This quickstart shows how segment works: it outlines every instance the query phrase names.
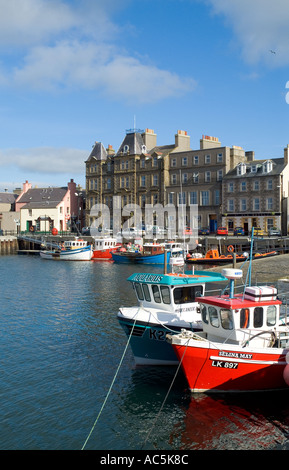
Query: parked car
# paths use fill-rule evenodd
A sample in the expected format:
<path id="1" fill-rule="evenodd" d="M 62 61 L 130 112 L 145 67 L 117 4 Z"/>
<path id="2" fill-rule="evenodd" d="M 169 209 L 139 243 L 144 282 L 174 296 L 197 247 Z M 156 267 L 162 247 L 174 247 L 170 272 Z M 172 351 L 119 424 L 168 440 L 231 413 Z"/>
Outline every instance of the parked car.
<path id="1" fill-rule="evenodd" d="M 228 229 L 225 227 L 218 227 L 216 233 L 218 235 L 228 235 Z"/>
<path id="2" fill-rule="evenodd" d="M 268 234 L 270 236 L 281 236 L 281 231 L 275 227 L 273 227 L 269 229 Z"/>
<path id="3" fill-rule="evenodd" d="M 210 233 L 210 231 L 208 227 L 203 227 L 198 229 L 198 234 L 201 235 L 209 235 Z"/>
<path id="4" fill-rule="evenodd" d="M 90 226 L 86 227 L 83 227 L 82 230 L 82 235 L 86 235 L 89 236 L 90 234 Z"/>
<path id="5" fill-rule="evenodd" d="M 244 229 L 243 227 L 235 227 L 234 232 L 234 236 L 243 235 L 245 234 Z"/>
<path id="6" fill-rule="evenodd" d="M 254 236 L 262 236 L 264 235 L 264 231 L 259 227 L 254 227 Z M 251 233 L 252 235 L 252 231 L 251 229 Z"/>

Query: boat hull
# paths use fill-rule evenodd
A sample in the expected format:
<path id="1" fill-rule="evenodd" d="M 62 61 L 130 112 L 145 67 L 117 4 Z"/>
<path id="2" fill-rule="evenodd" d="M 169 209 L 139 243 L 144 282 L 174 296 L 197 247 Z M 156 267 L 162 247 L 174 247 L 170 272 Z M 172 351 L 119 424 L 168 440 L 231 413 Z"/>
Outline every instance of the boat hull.
<path id="1" fill-rule="evenodd" d="M 119 314 L 118 317 L 119 322 L 128 338 L 130 338 L 130 346 L 134 356 L 135 364 L 140 365 L 167 366 L 178 365 L 178 359 L 172 347 L 166 340 L 166 336 L 168 332 L 177 334 L 180 333 L 182 327 L 173 327 L 169 325 L 163 327 L 159 324 L 138 321 L 137 323 L 130 319 L 126 318 Z M 200 331 L 197 327 L 194 331 Z"/>
<path id="2" fill-rule="evenodd" d="M 174 350 L 186 377 L 191 392 L 244 392 L 278 390 L 283 389 L 288 389 L 289 387 L 285 379 L 288 374 L 288 366 L 286 360 L 286 355 L 288 350 L 270 348 L 260 349 L 240 348 L 239 346 L 219 344 L 215 345 L 206 341 L 191 340 L 186 344 L 172 344 Z"/>
<path id="3" fill-rule="evenodd" d="M 139 253 L 129 252 L 126 252 L 122 253 L 112 253 L 112 257 L 113 261 L 117 263 L 136 264 L 158 264 L 162 265 L 164 264 L 165 256 L 162 252 L 162 254 L 154 255 L 146 255 Z M 170 254 L 168 251 L 167 256 L 167 262 L 169 262 L 170 258 Z"/>
<path id="4" fill-rule="evenodd" d="M 94 250 L 92 256 L 92 260 L 112 260 L 112 253 L 113 249 L 108 249 L 106 250 Z"/>
<path id="5" fill-rule="evenodd" d="M 204 265 L 211 264 L 215 265 L 218 264 L 225 264 L 232 263 L 234 259 L 232 254 L 227 256 L 220 257 L 214 258 L 209 258 L 204 257 L 200 258 L 188 258 L 186 259 L 186 263 L 191 264 L 206 264 Z M 269 252 L 271 253 L 257 254 L 253 255 L 252 259 L 255 260 L 267 258 L 274 256 L 275 256 L 279 253 L 276 252 Z M 236 261 L 237 263 L 246 261 L 248 258 L 244 256 L 236 256 Z"/>
<path id="6" fill-rule="evenodd" d="M 92 256 L 92 251 L 90 247 L 86 247 L 88 248 L 81 249 L 56 251 L 40 251 L 40 256 L 44 259 L 54 260 L 59 261 L 59 260 L 64 261 L 87 261 L 91 260 Z"/>

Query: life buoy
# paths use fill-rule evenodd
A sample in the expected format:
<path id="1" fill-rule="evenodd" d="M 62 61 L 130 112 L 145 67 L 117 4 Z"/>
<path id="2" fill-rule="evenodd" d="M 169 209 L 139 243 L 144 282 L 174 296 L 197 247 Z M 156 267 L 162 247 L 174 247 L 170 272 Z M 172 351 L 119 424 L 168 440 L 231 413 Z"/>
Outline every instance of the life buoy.
<path id="1" fill-rule="evenodd" d="M 34 227 L 32 226 L 31 225 L 29 229 L 32 233 L 34 231 Z"/>
<path id="2" fill-rule="evenodd" d="M 233 252 L 234 251 L 234 247 L 231 245 L 229 245 L 227 249 L 229 253 L 230 252 Z"/>

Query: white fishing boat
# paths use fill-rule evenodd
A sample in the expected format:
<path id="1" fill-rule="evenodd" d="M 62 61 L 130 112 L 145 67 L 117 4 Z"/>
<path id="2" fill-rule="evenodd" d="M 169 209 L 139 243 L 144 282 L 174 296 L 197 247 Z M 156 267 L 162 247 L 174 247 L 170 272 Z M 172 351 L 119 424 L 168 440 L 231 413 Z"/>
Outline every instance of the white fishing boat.
<path id="1" fill-rule="evenodd" d="M 57 248 L 50 250 L 41 250 L 40 253 L 41 258 L 46 259 L 54 260 L 77 261 L 87 261 L 91 260 L 93 253 L 91 245 L 88 245 L 88 242 L 80 238 L 76 237 L 75 239 L 66 241 L 61 244 Z"/>
<path id="2" fill-rule="evenodd" d="M 195 271 L 191 274 L 181 273 L 158 274 L 152 273 L 135 273 L 128 278 L 135 291 L 138 302 L 136 306 L 119 308 L 118 319 L 129 339 L 136 365 L 173 365 L 178 364 L 177 357 L 171 347 L 166 341 L 166 333 L 179 333 L 183 327 L 197 332 L 202 330 L 202 325 L 200 309 L 196 297 L 204 295 L 206 283 L 214 284 L 222 281 L 226 282 L 226 278 L 218 273 L 202 271 Z"/>

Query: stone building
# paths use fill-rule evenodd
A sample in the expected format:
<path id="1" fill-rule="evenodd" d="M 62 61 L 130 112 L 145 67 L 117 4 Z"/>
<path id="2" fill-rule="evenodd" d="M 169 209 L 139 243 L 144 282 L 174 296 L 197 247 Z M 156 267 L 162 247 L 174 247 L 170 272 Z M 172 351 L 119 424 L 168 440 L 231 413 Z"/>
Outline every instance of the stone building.
<path id="1" fill-rule="evenodd" d="M 245 233 L 249 233 L 253 227 L 260 227 L 265 234 L 273 227 L 279 229 L 283 235 L 287 235 L 288 229 L 288 207 L 287 203 L 288 197 L 289 168 L 288 161 L 288 146 L 284 150 L 284 158 L 274 158 L 270 159 L 254 160 L 250 162 L 238 164 L 224 176 L 222 192 L 222 224 L 226 226 L 229 230 L 233 230 L 237 226 L 243 226 Z"/>
<path id="2" fill-rule="evenodd" d="M 173 144 L 157 146 L 157 136 L 153 130 L 148 129 L 144 131 L 132 129 L 128 130 L 117 152 L 109 145 L 106 150 L 101 142 L 96 142 L 86 162 L 86 224 L 91 225 L 93 218 L 90 213 L 91 208 L 97 203 L 104 204 L 112 210 L 114 197 L 118 196 L 122 208 L 128 204 L 136 204 L 143 210 L 149 204 L 153 205 L 160 204 L 164 207 L 169 204 L 177 207 L 181 204 L 185 204 L 185 217 L 189 222 L 190 205 L 198 205 L 198 226 L 208 226 L 212 232 L 222 223 L 221 206 L 222 200 L 222 178 L 239 163 L 247 163 L 254 159 L 254 152 L 246 152 L 241 148 L 236 146 L 230 147 L 222 146 L 218 138 L 207 136 L 203 136 L 200 142 L 200 147 L 197 151 L 190 148 L 190 137 L 186 131 L 178 130 Z M 153 223 L 160 224 L 156 219 Z M 123 216 L 122 223 L 126 220 Z M 168 224 L 165 219 L 164 225 Z"/>

